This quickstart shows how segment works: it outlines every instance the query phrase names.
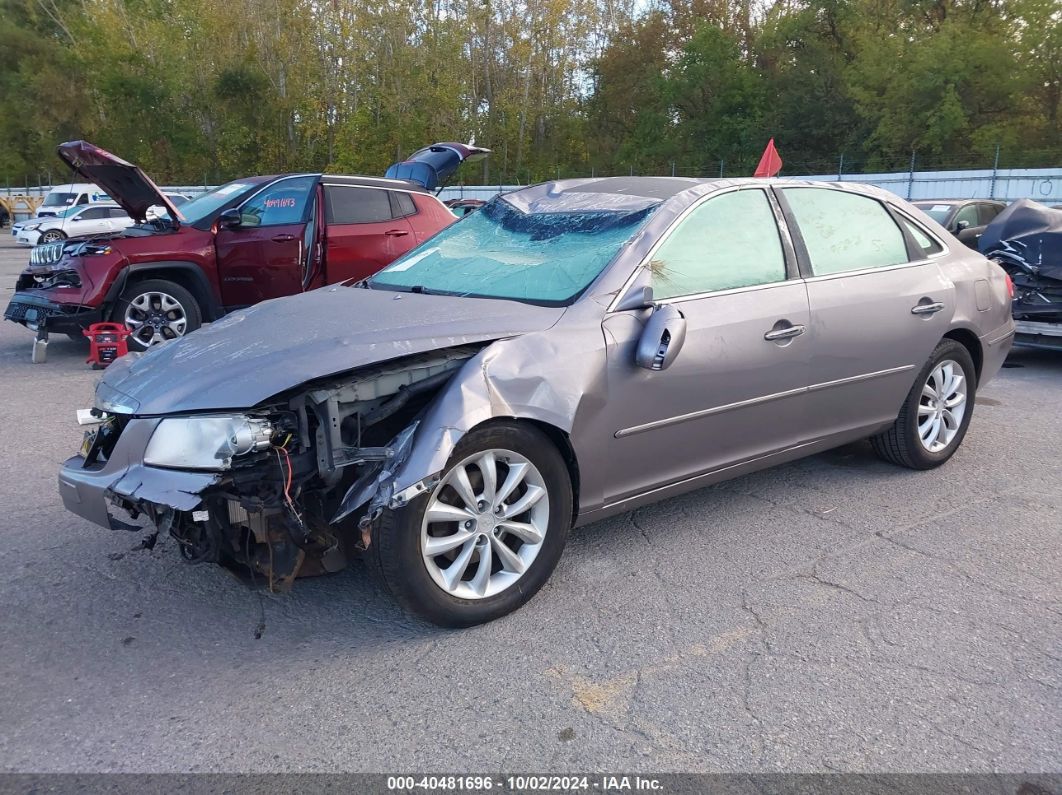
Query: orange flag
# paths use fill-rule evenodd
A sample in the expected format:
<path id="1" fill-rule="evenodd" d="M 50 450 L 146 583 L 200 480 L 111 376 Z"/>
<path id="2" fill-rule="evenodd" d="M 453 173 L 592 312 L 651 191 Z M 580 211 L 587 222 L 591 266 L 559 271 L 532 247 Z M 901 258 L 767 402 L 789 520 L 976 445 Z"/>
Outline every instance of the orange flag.
<path id="1" fill-rule="evenodd" d="M 766 147 L 753 176 L 756 177 L 771 177 L 776 175 L 782 167 L 783 163 L 781 158 L 775 146 L 773 136 Z"/>

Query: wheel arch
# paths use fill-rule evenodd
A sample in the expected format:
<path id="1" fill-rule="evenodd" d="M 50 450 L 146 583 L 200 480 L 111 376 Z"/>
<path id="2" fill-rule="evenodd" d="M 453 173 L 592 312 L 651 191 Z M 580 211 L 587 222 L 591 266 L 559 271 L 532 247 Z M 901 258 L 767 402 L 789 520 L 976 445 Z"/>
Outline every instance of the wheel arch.
<path id="1" fill-rule="evenodd" d="M 463 436 L 474 431 L 496 424 L 502 423 L 524 425 L 535 428 L 547 437 L 560 454 L 565 463 L 572 490 L 573 523 L 578 515 L 579 508 L 580 473 L 577 455 L 567 432 L 557 426 L 543 420 L 524 417 L 502 415 L 489 418 L 468 429 Z"/>
<path id="2" fill-rule="evenodd" d="M 203 322 L 216 320 L 223 316 L 224 312 L 211 285 L 200 267 L 191 262 L 165 261 L 130 265 L 126 272 L 125 278 L 118 292 L 118 296 L 130 285 L 151 279 L 165 279 L 173 282 L 188 290 L 198 303 Z"/>
<path id="3" fill-rule="evenodd" d="M 955 341 L 964 346 L 968 351 L 974 363 L 975 371 L 979 382 L 980 380 L 983 366 L 984 354 L 980 340 L 974 332 L 967 328 L 956 328 L 951 330 L 944 335 L 944 339 L 950 339 Z"/>

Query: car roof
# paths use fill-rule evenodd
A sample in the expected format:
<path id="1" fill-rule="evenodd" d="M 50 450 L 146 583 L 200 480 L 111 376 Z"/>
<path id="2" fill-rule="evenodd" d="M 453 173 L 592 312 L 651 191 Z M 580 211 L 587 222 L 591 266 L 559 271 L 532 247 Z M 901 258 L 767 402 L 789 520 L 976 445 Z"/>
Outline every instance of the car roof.
<path id="1" fill-rule="evenodd" d="M 421 193 L 430 193 L 427 189 L 417 183 L 405 180 L 401 180 L 378 177 L 371 177 L 352 175 L 342 175 L 324 174 L 321 178 L 322 183 L 348 186 L 380 188 Z"/>
<path id="2" fill-rule="evenodd" d="M 633 212 L 667 203 L 673 206 L 680 206 L 719 189 L 738 187 L 815 187 L 856 192 L 882 199 L 896 200 L 896 195 L 872 185 L 854 182 L 824 182 L 790 178 L 694 178 L 672 177 L 627 177 L 560 180 L 542 183 L 501 195 L 503 200 L 525 213 L 602 212 Z"/>

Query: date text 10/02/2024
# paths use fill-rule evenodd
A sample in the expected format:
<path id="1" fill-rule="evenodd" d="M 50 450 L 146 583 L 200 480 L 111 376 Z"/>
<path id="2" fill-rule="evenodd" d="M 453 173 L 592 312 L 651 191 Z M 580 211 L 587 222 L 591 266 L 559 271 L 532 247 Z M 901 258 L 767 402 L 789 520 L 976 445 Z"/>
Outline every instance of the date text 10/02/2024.
<path id="1" fill-rule="evenodd" d="M 440 776 L 388 776 L 386 789 L 397 792 L 436 791 L 478 792 L 503 791 L 523 792 L 528 791 L 557 792 L 579 791 L 620 792 L 633 791 L 658 792 L 663 789 L 660 780 L 648 777 L 619 775 L 584 776 L 520 775 L 503 777 L 444 775 Z"/>

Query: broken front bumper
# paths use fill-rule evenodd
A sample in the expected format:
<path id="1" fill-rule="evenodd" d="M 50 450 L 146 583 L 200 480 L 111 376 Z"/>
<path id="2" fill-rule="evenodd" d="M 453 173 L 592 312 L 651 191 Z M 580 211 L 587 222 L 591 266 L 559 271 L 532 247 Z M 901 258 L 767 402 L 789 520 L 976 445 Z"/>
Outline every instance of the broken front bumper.
<path id="1" fill-rule="evenodd" d="M 33 294 L 16 292 L 12 297 L 3 317 L 35 331 L 42 327 L 51 332 L 76 334 L 102 320 L 102 310 L 75 304 L 63 304 L 51 301 Z"/>
<path id="2" fill-rule="evenodd" d="M 159 419 L 132 419 L 126 424 L 107 461 L 86 466 L 86 459 L 79 455 L 65 461 L 58 475 L 60 495 L 66 509 L 96 524 L 112 529 L 128 528 L 125 522 L 112 516 L 110 508 L 116 504 L 137 505 L 148 503 L 185 511 L 195 510 L 201 502 L 200 493 L 216 483 L 219 477 L 218 473 L 163 469 L 142 464 L 143 453 Z"/>

